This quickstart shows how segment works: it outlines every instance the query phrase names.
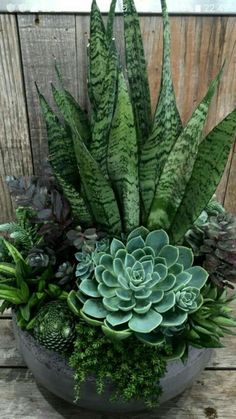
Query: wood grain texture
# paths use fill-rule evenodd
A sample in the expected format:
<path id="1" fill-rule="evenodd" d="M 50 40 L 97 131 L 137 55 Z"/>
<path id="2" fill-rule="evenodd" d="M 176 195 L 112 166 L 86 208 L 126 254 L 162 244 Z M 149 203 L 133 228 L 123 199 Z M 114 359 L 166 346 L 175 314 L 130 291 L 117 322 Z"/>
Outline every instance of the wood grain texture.
<path id="1" fill-rule="evenodd" d="M 86 90 L 86 69 L 87 65 L 86 54 L 86 47 L 89 36 L 89 16 L 61 15 L 32 15 L 18 15 L 20 43 L 26 88 L 29 123 L 35 173 L 40 173 L 43 162 L 47 155 L 47 142 L 34 82 L 36 81 L 51 103 L 50 82 L 56 80 L 54 65 L 55 58 L 65 78 L 65 85 L 79 100 L 82 106 L 89 108 L 89 103 Z M 203 96 L 212 78 L 216 75 L 225 59 L 226 63 L 223 77 L 217 93 L 213 101 L 206 129 L 206 133 L 231 110 L 236 106 L 236 98 L 234 86 L 236 85 L 236 32 L 235 17 L 223 16 L 171 16 L 172 50 L 172 61 L 173 75 L 178 105 L 184 122 L 188 120 L 194 109 Z M 1 148 L 0 166 L 2 175 L 13 167 L 19 172 L 31 172 L 32 168 L 29 143 L 25 116 L 24 93 L 22 89 L 22 82 L 15 16 L 1 15 L 1 23 L 8 27 L 7 31 L 0 32 L 1 42 L 4 38 L 4 47 L 0 51 L 9 57 L 1 60 L 4 64 L 4 74 L 14 74 L 13 80 L 17 80 L 18 86 L 14 99 L 18 104 L 10 107 L 10 117 L 7 122 L 10 129 L 4 130 L 4 123 L 0 126 L 1 138 L 0 143 L 11 144 L 7 140 L 12 138 L 11 130 L 25 140 L 21 140 L 17 149 L 11 147 Z M 155 109 L 160 83 L 162 56 L 162 22 L 160 16 L 141 16 L 141 25 L 147 59 L 153 110 Z M 234 174 L 235 159 L 229 161 L 226 171 L 218 190 L 218 197 L 223 201 L 227 195 L 226 203 L 232 212 L 236 212 L 236 198 L 229 198 L 229 194 L 226 190 L 228 181 L 233 182 L 233 178 L 230 174 L 231 168 Z M 123 26 L 121 17 L 117 17 L 115 23 L 115 35 L 122 62 L 124 65 L 124 52 L 122 36 Z M 1 90 L 10 103 L 13 95 L 9 93 L 9 84 L 4 83 Z M 5 202 L 5 195 L 0 202 L 4 209 L 5 219 L 10 212 L 9 200 Z M 13 158 L 9 153 L 9 148 L 15 150 Z M 4 106 L 0 100 L 0 109 Z M 1 160 L 4 153 L 4 165 Z M 10 31 L 11 36 L 5 35 Z"/>
<path id="2" fill-rule="evenodd" d="M 178 419 L 232 419 L 236 417 L 236 407 L 235 403 L 236 393 L 235 383 L 236 377 L 236 371 L 205 371 L 190 389 L 186 391 L 179 397 L 169 402 L 165 405 L 154 411 L 150 412 L 143 412 L 139 414 L 102 414 L 79 409 L 70 405 L 54 396 L 36 384 L 34 379 L 29 371 L 25 369 L 11 369 L 6 368 L 0 370 L 0 389 L 1 413 L 5 419 L 57 419 L 61 418 L 72 419 Z"/>
<path id="3" fill-rule="evenodd" d="M 14 15 L 0 15 L 0 111 L 0 205 L 0 222 L 9 219 L 12 215 L 12 211 L 11 200 L 4 181 L 6 175 L 19 175 L 32 173 L 32 162 L 25 100 L 22 75 L 18 35 L 17 30 L 16 19 Z"/>
<path id="4" fill-rule="evenodd" d="M 236 214 L 236 151 L 233 152 L 231 167 L 228 179 L 225 200 L 225 205 L 227 209 L 228 210 L 233 213 Z"/>
<path id="5" fill-rule="evenodd" d="M 42 169 L 42 164 L 45 160 L 47 156 L 47 143 L 44 123 L 42 119 L 38 98 L 35 86 L 36 81 L 40 89 L 52 105 L 54 104 L 51 93 L 50 84 L 52 82 L 56 84 L 55 61 L 58 64 L 64 79 L 65 86 L 77 97 L 78 86 L 77 79 L 76 45 L 75 28 L 75 16 L 71 15 L 31 15 L 19 15 L 18 20 L 22 57 L 24 75 L 26 84 L 26 95 L 27 99 L 31 141 L 32 145 L 34 168 L 36 173 L 40 173 Z"/>

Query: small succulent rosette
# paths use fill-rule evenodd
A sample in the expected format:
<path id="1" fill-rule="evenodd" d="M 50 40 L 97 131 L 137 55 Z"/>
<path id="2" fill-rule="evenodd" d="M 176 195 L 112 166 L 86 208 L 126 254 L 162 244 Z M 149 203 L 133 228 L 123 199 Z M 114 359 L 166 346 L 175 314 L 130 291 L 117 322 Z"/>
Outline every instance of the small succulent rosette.
<path id="1" fill-rule="evenodd" d="M 181 326 L 187 321 L 189 314 L 198 310 L 204 302 L 200 291 L 206 283 L 209 274 L 200 266 L 193 266 L 193 254 L 191 250 L 182 246 L 173 246 L 169 244 L 169 238 L 166 232 L 162 230 L 158 230 L 150 232 L 144 227 L 139 227 L 129 234 L 125 243 L 115 238 L 113 239 L 107 252 L 98 252 L 93 258 L 95 267 L 93 276 L 84 278 L 82 274 L 78 281 L 79 290 L 76 297 L 81 303 L 80 315 L 91 325 L 101 325 L 103 332 L 112 339 L 124 339 L 135 333 L 138 338 L 148 343 L 157 344 L 163 339 L 165 330 Z"/>

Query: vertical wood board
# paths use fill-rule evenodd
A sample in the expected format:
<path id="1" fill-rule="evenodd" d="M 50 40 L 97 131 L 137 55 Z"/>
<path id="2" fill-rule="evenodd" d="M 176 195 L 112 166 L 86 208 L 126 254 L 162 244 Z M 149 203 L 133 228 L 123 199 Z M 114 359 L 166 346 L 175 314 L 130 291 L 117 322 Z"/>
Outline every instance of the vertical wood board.
<path id="1" fill-rule="evenodd" d="M 36 173 L 41 173 L 42 165 L 47 156 L 47 143 L 44 123 L 43 122 L 36 89 L 35 82 L 37 82 L 39 89 L 46 97 L 50 104 L 54 106 L 53 103 L 50 85 L 51 82 L 57 84 L 57 79 L 55 71 L 55 61 L 58 65 L 64 78 L 65 87 L 69 89 L 73 95 L 77 96 L 77 76 L 76 53 L 75 20 L 75 15 L 18 15 L 18 21 L 22 56 L 23 68 L 26 84 L 26 94 L 28 106 L 29 122 L 33 156 L 34 168 Z"/>
<path id="2" fill-rule="evenodd" d="M 0 222 L 10 218 L 12 214 L 11 201 L 4 180 L 6 175 L 26 175 L 32 173 L 32 161 L 27 118 L 23 79 L 22 75 L 20 53 L 16 19 L 15 15 L 0 15 L 0 111 L 0 192 Z"/>

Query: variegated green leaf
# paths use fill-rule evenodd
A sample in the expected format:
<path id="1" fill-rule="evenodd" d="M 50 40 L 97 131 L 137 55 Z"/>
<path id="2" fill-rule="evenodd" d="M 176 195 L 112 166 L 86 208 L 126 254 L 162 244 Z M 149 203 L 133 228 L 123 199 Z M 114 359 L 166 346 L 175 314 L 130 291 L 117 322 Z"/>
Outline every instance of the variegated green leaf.
<path id="1" fill-rule="evenodd" d="M 61 177 L 75 188 L 79 188 L 79 173 L 76 159 L 74 153 L 73 141 L 71 133 L 62 125 L 42 94 L 38 91 L 40 103 L 46 125 L 49 151 L 49 160 L 54 170 L 59 173 Z"/>
<path id="2" fill-rule="evenodd" d="M 116 107 L 111 129 L 108 148 L 108 156 L 107 161 L 109 178 L 111 181 L 122 210 L 122 217 L 124 225 L 124 231 L 129 232 L 139 225 L 140 221 L 139 189 L 138 170 L 138 152 L 136 132 L 134 118 L 131 104 L 125 80 L 122 72 L 119 72 L 117 100 Z"/>
<path id="3" fill-rule="evenodd" d="M 90 41 L 88 53 L 89 63 L 89 91 L 91 94 L 90 100 L 94 108 L 95 108 L 99 105 L 104 93 L 104 81 L 107 71 L 107 65 L 109 53 L 109 48 L 107 40 L 107 35 L 101 14 L 96 2 L 96 0 L 93 0 L 92 5 L 90 19 Z"/>
<path id="4" fill-rule="evenodd" d="M 170 57 L 170 33 L 169 20 L 165 0 L 162 0 L 163 22 L 163 57 L 162 76 L 160 93 L 156 110 L 151 134 L 142 149 L 140 165 L 140 180 L 142 199 L 146 215 L 147 217 L 150 211 L 151 205 L 154 198 L 156 188 L 165 164 L 171 150 L 182 129 L 182 125 L 179 113 L 177 107 L 172 77 Z"/>
<path id="5" fill-rule="evenodd" d="M 121 224 L 119 211 L 115 196 L 111 186 L 107 179 L 103 175 L 98 165 L 80 139 L 78 133 L 75 140 L 75 150 L 80 170 L 81 178 L 85 193 L 95 219 L 97 223 L 112 234 L 119 234 L 121 231 Z"/>
<path id="6" fill-rule="evenodd" d="M 92 155 L 99 165 L 103 174 L 107 177 L 107 149 L 110 130 L 115 106 L 117 89 L 118 69 L 118 60 L 114 42 L 111 43 L 108 61 L 106 69 L 106 73 L 103 80 L 105 88 L 104 92 L 100 100 L 100 102 L 95 114 L 94 115 L 94 120 L 92 134 L 92 140 L 90 148 L 91 155 Z"/>
<path id="7" fill-rule="evenodd" d="M 126 63 L 127 71 L 130 87 L 130 91 L 138 138 L 140 146 L 146 141 L 150 133 L 151 127 L 151 104 L 150 95 L 147 72 L 143 44 L 138 16 L 135 7 L 133 0 L 123 0 L 124 12 L 124 33 L 125 41 Z"/>
<path id="8" fill-rule="evenodd" d="M 206 95 L 191 117 L 185 128 L 178 138 L 169 155 L 161 175 L 160 180 L 156 188 L 155 194 L 148 220 L 148 226 L 150 229 L 157 228 L 169 229 L 172 222 L 184 195 L 186 187 L 190 179 L 198 152 L 198 148 L 202 138 L 202 133 L 208 112 L 209 106 L 212 98 L 215 92 L 222 74 L 223 68 L 211 84 L 209 89 Z"/>
<path id="9" fill-rule="evenodd" d="M 102 173 L 97 162 L 90 153 L 82 140 L 76 126 L 75 125 L 73 119 L 70 119 L 68 114 L 68 119 L 67 121 L 70 126 L 73 133 L 74 145 L 75 153 L 79 168 L 83 190 L 86 195 L 86 201 L 89 205 L 94 218 L 97 223 L 112 234 L 119 234 L 121 231 L 121 224 L 119 211 L 113 190 L 109 182 Z"/>
<path id="10" fill-rule="evenodd" d="M 65 113 L 69 112 L 71 118 L 73 118 L 75 124 L 79 132 L 81 137 L 88 147 L 89 142 L 91 138 L 91 134 L 89 122 L 86 114 L 70 93 L 66 90 L 62 88 L 60 90 L 56 89 L 52 83 L 52 90 L 54 99 L 63 117 L 66 119 Z"/>
<path id="11" fill-rule="evenodd" d="M 85 201 L 81 193 L 80 193 L 69 183 L 62 177 L 58 171 L 54 170 L 54 174 L 56 178 L 58 183 L 62 189 L 64 195 L 68 201 L 70 205 L 75 221 L 83 225 L 91 225 L 93 219 L 89 210 L 88 205 L 86 205 Z"/>
<path id="12" fill-rule="evenodd" d="M 170 232 L 173 241 L 177 242 L 183 237 L 186 232 L 193 224 L 212 197 L 221 178 L 232 145 L 234 141 L 234 136 L 236 128 L 236 110 L 235 110 L 216 126 L 202 142 L 199 147 L 198 155 L 193 170 L 192 175 L 187 185 L 184 196 L 178 210 L 171 227 Z"/>
<path id="13" fill-rule="evenodd" d="M 115 12 L 117 0 L 112 0 L 110 7 L 109 14 L 108 13 L 107 28 L 107 37 L 109 44 L 112 41 L 113 35 L 114 20 L 115 16 Z"/>

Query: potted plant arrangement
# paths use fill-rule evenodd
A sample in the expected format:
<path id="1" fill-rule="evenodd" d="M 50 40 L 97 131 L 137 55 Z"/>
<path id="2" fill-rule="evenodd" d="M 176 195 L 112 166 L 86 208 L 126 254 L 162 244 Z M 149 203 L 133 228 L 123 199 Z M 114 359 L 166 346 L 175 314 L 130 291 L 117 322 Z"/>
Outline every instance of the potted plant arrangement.
<path id="1" fill-rule="evenodd" d="M 126 58 L 126 72 L 121 68 L 113 34 L 116 1 L 112 1 L 106 28 L 95 0 L 92 4 L 90 39 L 88 50 L 88 90 L 91 106 L 90 117 L 64 87 L 60 71 L 56 67 L 60 88 L 51 87 L 60 115 L 59 119 L 38 89 L 40 103 L 47 128 L 50 164 L 41 177 L 22 178 L 8 177 L 7 182 L 16 204 L 15 221 L 0 226 L 0 286 L 1 312 L 12 307 L 17 344 L 37 380 L 59 396 L 80 406 L 105 410 L 136 410 L 155 406 L 186 389 L 206 365 L 214 348 L 222 347 L 221 338 L 236 326 L 229 303 L 235 298 L 229 290 L 236 277 L 236 217 L 228 213 L 213 196 L 221 178 L 234 138 L 236 127 L 236 110 L 232 111 L 204 138 L 203 130 L 211 100 L 219 84 L 223 69 L 219 73 L 184 128 L 176 104 L 170 64 L 170 36 L 168 15 L 165 0 L 161 0 L 163 19 L 163 58 L 161 87 L 155 114 L 152 119 L 149 88 L 139 21 L 133 0 L 124 0 L 124 35 Z"/>

